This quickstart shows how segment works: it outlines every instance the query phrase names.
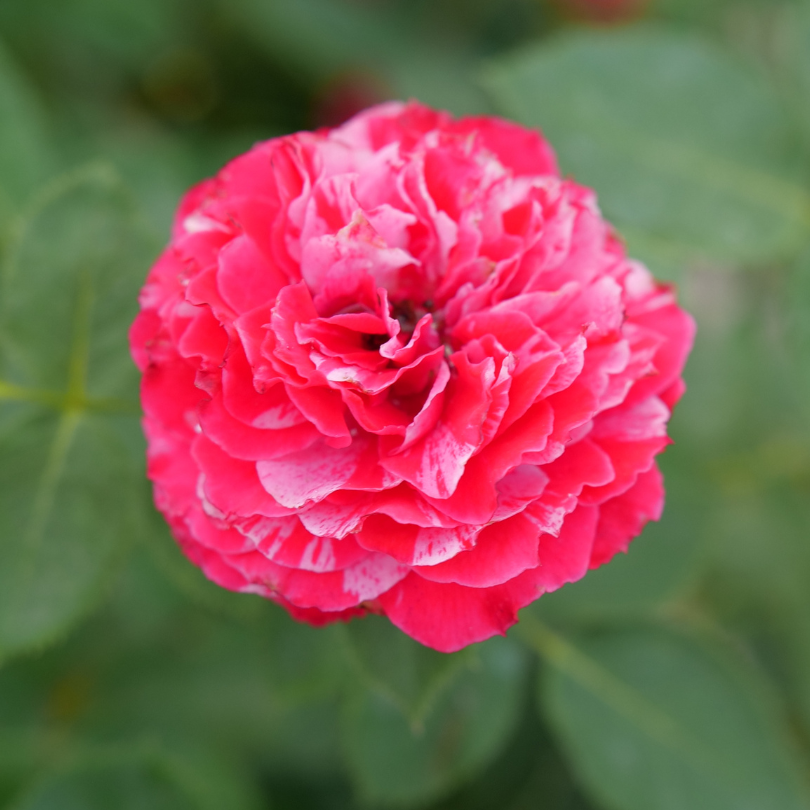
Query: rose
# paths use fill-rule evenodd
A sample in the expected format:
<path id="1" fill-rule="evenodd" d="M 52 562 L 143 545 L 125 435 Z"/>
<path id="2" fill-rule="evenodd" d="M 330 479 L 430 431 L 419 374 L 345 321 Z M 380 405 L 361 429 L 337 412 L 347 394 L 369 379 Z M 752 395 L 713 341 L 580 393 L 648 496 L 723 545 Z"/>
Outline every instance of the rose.
<path id="1" fill-rule="evenodd" d="M 664 492 L 654 456 L 664 449 L 669 412 L 683 390 L 680 374 L 693 338 L 693 322 L 642 266 L 626 258 L 623 246 L 600 216 L 592 191 L 560 178 L 552 151 L 539 134 L 495 118 L 453 119 L 413 102 L 373 107 L 335 130 L 296 134 L 262 143 L 186 194 L 175 221 L 171 243 L 150 272 L 131 334 L 132 353 L 141 370 L 149 471 L 158 504 L 186 555 L 224 588 L 264 595 L 314 625 L 376 611 L 424 644 L 448 652 L 505 631 L 521 607 L 609 560 L 661 512 Z"/>

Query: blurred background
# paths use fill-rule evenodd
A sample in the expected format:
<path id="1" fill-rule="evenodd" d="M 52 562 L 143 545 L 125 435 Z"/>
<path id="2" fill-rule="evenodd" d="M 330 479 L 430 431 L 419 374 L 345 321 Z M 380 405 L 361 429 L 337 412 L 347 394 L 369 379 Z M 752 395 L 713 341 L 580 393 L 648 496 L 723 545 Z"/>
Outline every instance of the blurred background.
<path id="1" fill-rule="evenodd" d="M 18 810 L 262 810 L 341 810 L 388 807 L 481 810 L 790 810 L 810 807 L 810 9 L 803 0 L 0 0 L 0 627 L 0 807 Z M 377 618 L 317 630 L 297 624 L 261 598 L 221 592 L 185 562 L 149 503 L 137 414 L 137 381 L 124 340 L 139 285 L 168 235 L 171 215 L 183 191 L 262 138 L 339 123 L 374 101 L 411 97 L 458 114 L 493 112 L 542 129 L 557 149 L 563 172 L 597 189 L 602 208 L 636 255 L 660 278 L 674 282 L 700 329 L 663 462 L 668 494 L 666 513 L 618 560 L 526 609 L 511 634 L 448 657 L 426 650 Z M 85 336 L 78 313 L 93 300 L 104 321 Z M 79 341 L 88 348 L 83 366 L 68 349 Z"/>

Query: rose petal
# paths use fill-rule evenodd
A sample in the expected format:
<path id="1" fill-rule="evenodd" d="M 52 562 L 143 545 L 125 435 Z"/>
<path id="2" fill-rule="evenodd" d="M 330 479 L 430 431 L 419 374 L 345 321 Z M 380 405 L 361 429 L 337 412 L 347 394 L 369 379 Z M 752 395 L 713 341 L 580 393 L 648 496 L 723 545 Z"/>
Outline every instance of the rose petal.
<path id="1" fill-rule="evenodd" d="M 259 461 L 256 466 L 262 485 L 280 504 L 297 510 L 312 501 L 319 501 L 338 489 L 381 490 L 396 485 L 400 481 L 375 463 L 375 449 L 372 440 L 358 438 L 349 447 L 336 449 L 321 441 L 301 451 L 276 459 Z"/>
<path id="2" fill-rule="evenodd" d="M 538 566 L 539 528 L 520 514 L 501 522 L 491 524 L 482 530 L 471 550 L 461 552 L 446 561 L 425 565 L 416 565 L 413 570 L 424 578 L 435 582 L 450 583 L 479 588 L 487 588 L 507 582 L 526 570 Z"/>
<path id="3" fill-rule="evenodd" d="M 454 652 L 472 643 L 484 640 L 496 634 L 505 634 L 506 630 L 517 621 L 517 611 L 540 595 L 541 591 L 528 575 L 530 571 L 509 582 L 489 588 L 470 588 L 452 583 L 433 583 L 412 572 L 377 599 L 379 603 L 392 623 L 421 643 L 443 652 Z"/>
<path id="4" fill-rule="evenodd" d="M 604 503 L 599 508 L 600 518 L 589 566 L 595 568 L 610 560 L 617 552 L 626 551 L 632 539 L 638 535 L 648 521 L 660 519 L 663 510 L 664 492 L 661 474 L 657 466 L 653 465 L 650 469 L 639 474 L 633 486 L 621 495 Z"/>
<path id="5" fill-rule="evenodd" d="M 558 536 L 550 533 L 541 533 L 538 552 L 539 567 L 536 573 L 535 582 L 546 592 L 554 591 L 567 583 L 581 579 L 587 571 L 592 558 L 592 551 L 600 517 L 600 510 L 594 507 L 580 506 L 566 516 Z"/>

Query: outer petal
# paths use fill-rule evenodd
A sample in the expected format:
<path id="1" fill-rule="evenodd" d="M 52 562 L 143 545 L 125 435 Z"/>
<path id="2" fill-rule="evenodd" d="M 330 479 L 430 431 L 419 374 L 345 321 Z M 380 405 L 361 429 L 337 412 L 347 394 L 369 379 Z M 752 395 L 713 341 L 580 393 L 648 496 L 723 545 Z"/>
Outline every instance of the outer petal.
<path id="1" fill-rule="evenodd" d="M 243 235 L 234 239 L 223 248 L 219 255 L 219 270 L 217 276 L 217 282 L 221 295 L 230 307 L 237 313 L 243 313 L 275 299 L 278 293 L 288 282 L 286 275 L 277 269 L 262 253 L 250 237 Z"/>
<path id="2" fill-rule="evenodd" d="M 504 583 L 526 570 L 537 567 L 539 532 L 537 526 L 520 514 L 501 522 L 492 524 L 482 530 L 472 550 L 462 551 L 446 561 L 431 565 L 417 565 L 412 570 L 427 580 L 444 583 L 455 583 L 471 587 L 486 588 Z"/>
<path id="3" fill-rule="evenodd" d="M 384 514 L 373 514 L 365 520 L 362 528 L 356 535 L 358 543 L 365 548 L 387 554 L 404 564 L 429 568 L 439 566 L 445 561 L 474 546 L 482 527 L 465 525 L 450 528 L 438 527 L 422 527 L 412 524 L 400 524 Z"/>
<path id="4" fill-rule="evenodd" d="M 539 568 L 535 571 L 536 581 L 543 591 L 548 592 L 556 590 L 566 583 L 577 581 L 585 575 L 592 557 L 592 552 L 600 514 L 599 510 L 594 507 L 580 506 L 565 518 L 562 529 L 557 537 L 549 533 L 541 534 L 539 550 Z"/>
<path id="5" fill-rule="evenodd" d="M 663 480 L 657 465 L 653 465 L 649 470 L 640 474 L 631 488 L 621 495 L 600 506 L 600 519 L 590 563 L 590 568 L 595 568 L 610 560 L 618 551 L 626 551 L 631 540 L 638 535 L 649 520 L 659 520 L 663 509 L 664 497 Z"/>
<path id="6" fill-rule="evenodd" d="M 199 405 L 206 399 L 205 394 L 194 385 L 195 368 L 178 359 L 171 362 L 150 366 L 142 378 L 141 391 L 141 400 L 145 413 L 167 429 L 190 437 L 198 421 L 197 412 Z"/>
<path id="7" fill-rule="evenodd" d="M 485 640 L 496 634 L 505 634 L 506 630 L 517 621 L 517 611 L 537 598 L 542 593 L 529 571 L 509 582 L 489 588 L 470 588 L 452 583 L 447 584 L 431 582 L 412 572 L 399 583 L 378 598 L 379 603 L 392 623 L 421 643 L 443 652 L 455 652 L 472 643 Z"/>
<path id="8" fill-rule="evenodd" d="M 450 127 L 451 131 L 466 135 L 474 133 L 485 148 L 493 153 L 503 165 L 512 169 L 516 175 L 558 175 L 559 171 L 553 150 L 538 132 L 498 118 L 482 117 L 465 117 Z"/>
<path id="9" fill-rule="evenodd" d="M 633 401 L 639 401 L 652 394 L 658 394 L 674 384 L 680 376 L 693 344 L 696 328 L 695 323 L 690 315 L 677 307 L 668 293 L 666 305 L 654 307 L 633 316 L 634 322 L 647 326 L 666 337 L 652 360 L 658 374 L 640 379 L 633 388 L 627 399 Z"/>
<path id="10" fill-rule="evenodd" d="M 224 556 L 224 561 L 239 572 L 247 581 L 269 589 L 298 607 L 332 611 L 344 610 L 374 599 L 393 586 L 407 574 L 407 569 L 385 555 L 372 555 L 340 571 L 318 573 L 277 565 L 257 551 L 244 554 Z"/>
<path id="11" fill-rule="evenodd" d="M 253 516 L 278 517 L 293 514 L 293 510 L 281 505 L 272 498 L 262 486 L 254 463 L 232 457 L 204 435 L 197 435 L 192 443 L 192 455 L 202 476 L 202 492 L 198 491 L 198 498 L 201 494 L 216 510 L 224 518 L 245 518 Z"/>
<path id="12" fill-rule="evenodd" d="M 260 518 L 238 524 L 238 529 L 262 555 L 271 561 L 289 568 L 319 573 L 326 573 L 346 569 L 372 556 L 350 537 L 339 540 L 334 538 L 314 537 L 307 531 L 296 517 L 279 518 Z"/>
<path id="13" fill-rule="evenodd" d="M 308 422 L 296 424 L 290 427 L 275 430 L 250 427 L 232 416 L 225 407 L 221 393 L 217 393 L 213 398 L 200 407 L 200 423 L 205 434 L 231 456 L 235 458 L 254 461 L 270 458 L 275 458 L 305 449 L 318 440 L 320 435 L 314 425 Z"/>
<path id="14" fill-rule="evenodd" d="M 278 502 L 293 509 L 297 509 L 311 502 L 317 502 L 339 489 L 380 490 L 394 486 L 401 480 L 390 474 L 376 463 L 376 453 L 372 440 L 358 439 L 348 448 L 335 449 L 323 442 L 319 442 L 301 451 L 276 459 L 259 461 L 256 467 L 263 486 Z"/>

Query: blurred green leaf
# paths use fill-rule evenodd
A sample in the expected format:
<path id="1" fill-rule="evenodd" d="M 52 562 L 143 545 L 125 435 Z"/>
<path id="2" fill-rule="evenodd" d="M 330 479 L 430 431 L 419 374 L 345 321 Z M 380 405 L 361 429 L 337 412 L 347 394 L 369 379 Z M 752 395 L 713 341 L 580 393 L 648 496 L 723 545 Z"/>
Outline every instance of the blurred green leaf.
<path id="1" fill-rule="evenodd" d="M 515 727 L 523 700 L 524 661 L 520 648 L 508 641 L 496 638 L 473 649 L 475 656 L 449 689 L 441 694 L 422 725 L 411 724 L 393 699 L 373 689 L 357 688 L 349 695 L 344 718 L 343 735 L 347 761 L 358 791 L 364 800 L 394 805 L 413 805 L 423 803 L 449 790 L 495 756 Z"/>
<path id="2" fill-rule="evenodd" d="M 731 17 L 740 13 L 745 14 L 753 9 L 772 8 L 778 5 L 778 0 L 711 0 L 652 0 L 652 11 L 670 21 L 685 22 L 704 28 L 719 27 Z"/>
<path id="3" fill-rule="evenodd" d="M 810 364 L 806 363 L 810 346 L 810 248 L 799 257 L 799 258 L 788 274 L 781 299 L 777 302 L 783 314 L 784 343 L 794 367 L 802 375 L 807 374 L 810 382 Z"/>
<path id="4" fill-rule="evenodd" d="M 34 91 L 8 54 L 0 41 L 0 216 L 3 208 L 2 199 L 6 200 L 5 207 L 23 201 L 38 184 L 45 180 L 54 168 L 54 160 L 48 134 L 45 114 Z"/>
<path id="5" fill-rule="evenodd" d="M 257 0 L 237 0 L 227 3 L 227 11 L 254 29 L 254 33 L 269 47 L 275 56 L 316 78 L 371 59 L 376 60 L 384 59 L 391 48 L 402 48 L 395 29 L 387 26 L 379 11 L 364 10 L 343 0 L 274 0 L 268 3 Z"/>
<path id="6" fill-rule="evenodd" d="M 575 646 L 532 619 L 522 624 L 522 635 L 546 658 L 551 668 L 541 680 L 541 703 L 583 783 L 598 801 L 615 810 L 760 810 L 810 808 L 806 786 L 778 714 L 768 694 L 745 660 L 691 638 L 660 628 L 620 629 L 586 640 Z"/>
<path id="7" fill-rule="evenodd" d="M 173 600 L 147 560 L 133 557 L 137 565 L 126 570 L 106 611 L 78 634 L 76 641 L 50 663 L 62 678 L 47 689 L 60 695 L 63 687 L 80 685 L 85 698 L 72 709 L 71 722 L 74 733 L 93 740 L 125 740 L 132 734 L 168 741 L 204 741 L 223 750 L 272 760 L 278 757 L 290 771 L 317 753 L 326 769 L 334 766 L 336 746 L 335 700 L 344 680 L 345 665 L 336 628 L 313 628 L 295 622 L 278 607 L 256 597 L 258 611 L 253 616 L 220 616 L 189 602 Z M 30 681 L 32 670 L 21 665 L 9 679 L 11 684 Z"/>
<path id="8" fill-rule="evenodd" d="M 760 661 L 783 689 L 798 722 L 802 712 L 805 730 L 810 725 L 810 546 L 807 541 L 810 482 L 810 371 L 808 360 L 810 338 L 810 251 L 791 267 L 765 267 L 749 274 L 701 273 L 690 277 L 685 292 L 699 323 L 698 347 L 687 371 L 688 392 L 676 414 L 684 433 L 677 449 L 689 458 L 688 466 L 697 487 L 705 490 L 707 507 L 696 525 L 703 569 L 691 600 L 746 639 L 760 652 Z"/>
<path id="9" fill-rule="evenodd" d="M 139 208 L 148 219 L 151 228 L 162 242 L 168 241 L 174 213 L 184 193 L 202 178 L 215 175 L 229 160 L 249 150 L 256 142 L 287 133 L 257 127 L 248 132 L 241 131 L 228 137 L 211 137 L 190 143 L 188 138 L 156 128 L 125 128 L 97 133 L 95 142 L 89 144 L 85 137 L 76 149 L 89 149 L 90 154 L 100 153 L 113 164 L 137 199 Z"/>
<path id="10" fill-rule="evenodd" d="M 167 657 L 161 652 L 162 665 L 156 668 L 157 689 L 165 691 L 165 699 L 186 680 L 191 687 L 216 692 L 217 678 L 240 680 L 233 708 L 234 714 L 250 718 L 249 695 L 273 713 L 282 704 L 284 709 L 335 697 L 343 683 L 347 670 L 340 626 L 317 627 L 294 620 L 280 607 L 257 595 L 232 593 L 211 582 L 182 554 L 161 516 L 152 510 L 150 538 L 147 547 L 153 564 L 191 605 L 195 613 L 194 625 L 202 635 L 190 648 L 177 650 L 178 655 Z M 156 587 L 154 575 L 136 576 L 130 571 L 134 589 L 128 594 L 128 605 L 119 605 L 125 622 L 145 613 L 153 600 Z M 151 676 L 131 681 L 126 674 L 135 664 L 126 661 L 114 681 L 115 686 L 126 683 L 137 691 Z M 145 634 L 152 642 L 163 632 L 174 630 L 171 621 L 168 628 L 159 627 Z M 178 727 L 191 721 L 180 716 Z M 184 708 L 193 715 L 193 705 Z M 111 705 L 120 699 L 113 695 Z M 134 694 L 128 700 L 139 700 Z"/>
<path id="11" fill-rule="evenodd" d="M 123 810 L 197 810 L 198 806 L 193 802 L 157 768 L 138 765 L 123 765 L 116 768 L 88 768 L 59 777 L 52 777 L 11 807 L 15 810 L 106 810 L 113 807 Z"/>
<path id="12" fill-rule="evenodd" d="M 527 125 L 542 127 L 558 151 L 562 169 L 597 190 L 602 208 L 620 230 L 627 228 L 632 251 L 636 242 L 654 267 L 661 253 L 746 263 L 766 260 L 795 252 L 810 236 L 810 193 L 795 179 L 800 157 L 796 135 L 776 96 L 762 78 L 703 39 L 662 29 L 638 28 L 610 34 L 583 32 L 562 36 L 552 43 L 528 48 L 491 65 L 485 72 L 483 82 L 502 110 Z"/>
<path id="13" fill-rule="evenodd" d="M 461 42 L 455 41 L 451 30 L 425 32 L 415 26 L 407 9 L 398 13 L 384 7 L 360 7 L 344 0 L 229 0 L 223 6 L 223 12 L 233 19 L 271 55 L 314 83 L 322 82 L 329 77 L 354 72 L 372 77 L 389 90 L 391 96 L 405 99 L 414 97 L 427 104 L 448 109 L 456 114 L 477 113 L 488 110 L 487 101 L 472 79 L 476 56 Z"/>
<path id="14" fill-rule="evenodd" d="M 796 4 L 786 5 L 779 19 L 778 41 L 779 45 L 774 54 L 778 78 L 783 82 L 788 94 L 791 112 L 798 117 L 803 126 L 806 139 L 810 139 L 810 110 L 807 101 L 810 96 L 810 3 L 805 0 Z M 806 145 L 806 152 L 810 160 L 810 145 Z"/>
<path id="15" fill-rule="evenodd" d="M 370 688 L 395 705 L 414 728 L 423 726 L 442 691 L 450 687 L 454 680 L 469 665 L 470 655 L 466 652 L 447 655 L 426 647 L 407 636 L 383 617 L 370 616 L 360 621 L 354 621 L 343 627 L 349 656 Z"/>
<path id="16" fill-rule="evenodd" d="M 21 393 L 17 399 L 59 405 L 66 396 L 76 408 L 88 403 L 94 411 L 138 413 L 138 375 L 128 355 L 127 330 L 137 310 L 137 295 L 155 251 L 128 195 L 115 175 L 101 163 L 65 176 L 46 189 L 27 216 L 21 219 L 5 264 L 2 311 L 3 381 Z M 83 387 L 72 391 L 71 385 Z"/>
<path id="17" fill-rule="evenodd" d="M 19 225 L 4 267 L 0 334 L 0 656 L 45 643 L 70 625 L 96 599 L 114 560 L 129 540 L 143 531 L 142 440 L 137 419 L 137 374 L 128 355 L 126 333 L 137 306 L 137 292 L 152 252 L 118 183 L 102 169 L 89 169 L 67 177 L 49 189 Z"/>
<path id="18" fill-rule="evenodd" d="M 549 730 L 535 711 L 531 693 L 517 731 L 491 764 L 481 769 L 456 792 L 432 807 L 432 810 L 530 810 L 534 808 L 548 808 L 552 810 L 593 810 L 593 805 L 584 798 L 563 757 L 551 738 Z"/>
<path id="19" fill-rule="evenodd" d="M 58 51 L 51 58 L 60 58 L 65 52 L 78 62 L 74 67 L 74 73 L 82 75 L 94 58 L 102 57 L 115 75 L 122 67 L 137 68 L 148 58 L 177 42 L 183 35 L 183 21 L 179 11 L 185 3 L 174 0 L 140 0 L 135 3 L 124 0 L 25 0 L 25 2 L 4 2 L 0 8 L 0 27 L 8 41 L 46 65 L 49 55 L 41 50 Z M 95 79 L 101 85 L 110 80 L 110 76 L 100 76 Z M 64 77 L 69 81 L 75 77 Z"/>
<path id="20" fill-rule="evenodd" d="M 230 768 L 222 762 L 207 756 L 170 753 L 157 746 L 141 746 L 98 752 L 83 752 L 72 765 L 55 770 L 13 803 L 13 810 L 160 810 L 219 810 L 226 807 L 235 810 L 255 810 L 259 805 L 253 790 Z"/>
<path id="21" fill-rule="evenodd" d="M 66 640 L 37 656 L 23 656 L 0 667 L 0 807 L 9 790 L 30 782 L 32 776 L 72 759 L 77 751 L 116 749 L 145 741 L 182 758 L 203 791 L 209 791 L 204 775 L 209 769 L 217 784 L 227 786 L 228 779 L 244 779 L 243 768 L 253 780 L 281 777 L 292 781 L 332 780 L 341 770 L 337 694 L 344 681 L 345 660 L 335 628 L 313 628 L 294 622 L 282 609 L 255 596 L 259 614 L 240 618 L 218 615 L 187 600 L 160 576 L 143 550 L 137 547 L 117 579 L 109 602 Z M 210 807 L 230 807 L 221 788 L 209 790 L 220 799 Z"/>
<path id="22" fill-rule="evenodd" d="M 733 492 L 725 493 L 713 513 L 711 526 L 714 542 L 710 548 L 710 567 L 699 596 L 702 604 L 728 626 L 747 634 L 760 649 L 762 661 L 781 683 L 795 710 L 794 721 L 810 729 L 810 595 L 807 590 L 810 573 L 810 549 L 807 542 L 808 509 L 806 484 L 797 490 L 787 481 L 770 492 L 764 491 L 761 472 L 744 471 L 739 463 Z"/>
<path id="23" fill-rule="evenodd" d="M 153 748 L 156 764 L 162 764 L 166 776 L 201 810 L 221 810 L 226 807 L 233 810 L 257 810 L 263 805 L 251 776 L 233 756 L 226 758 L 212 751 L 207 741 L 198 741 L 182 749 Z"/>

